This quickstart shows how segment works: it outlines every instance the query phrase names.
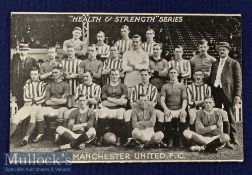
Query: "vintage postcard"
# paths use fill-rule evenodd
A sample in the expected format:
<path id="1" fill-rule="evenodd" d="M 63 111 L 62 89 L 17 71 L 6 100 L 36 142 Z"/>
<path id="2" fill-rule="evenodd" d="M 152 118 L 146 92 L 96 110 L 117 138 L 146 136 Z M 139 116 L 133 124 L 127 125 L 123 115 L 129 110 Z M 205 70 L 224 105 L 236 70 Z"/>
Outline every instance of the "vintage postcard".
<path id="1" fill-rule="evenodd" d="M 10 44 L 10 139 L 8 160 L 12 163 L 18 163 L 26 161 L 46 163 L 48 157 L 51 163 L 55 154 L 63 161 L 69 163 L 118 163 L 187 162 L 244 162 L 243 137 L 242 92 L 242 27 L 241 14 L 211 14 L 147 13 L 64 13 L 12 12 L 10 20 L 11 25 Z"/>

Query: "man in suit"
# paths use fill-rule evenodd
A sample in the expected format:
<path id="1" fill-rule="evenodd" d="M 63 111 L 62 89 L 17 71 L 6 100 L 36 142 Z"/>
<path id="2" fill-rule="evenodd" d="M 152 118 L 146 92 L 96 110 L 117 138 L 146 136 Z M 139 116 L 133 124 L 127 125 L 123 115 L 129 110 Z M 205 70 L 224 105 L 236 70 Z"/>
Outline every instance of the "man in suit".
<path id="1" fill-rule="evenodd" d="M 235 124 L 235 118 L 233 109 L 234 105 L 240 102 L 241 101 L 242 85 L 242 79 L 241 68 L 238 62 L 235 60 L 229 57 L 229 53 L 231 48 L 228 42 L 220 42 L 217 48 L 220 58 L 218 61 L 213 64 L 210 76 L 210 83 L 212 87 L 212 93 L 215 100 L 216 107 L 221 108 L 223 103 L 224 107 L 224 110 L 226 110 L 228 114 L 228 118 L 230 126 L 229 129 L 231 130 L 224 132 L 226 133 L 230 133 L 231 144 L 232 143 L 238 145 L 239 143 L 237 137 L 237 132 Z"/>
<path id="2" fill-rule="evenodd" d="M 23 89 L 19 87 L 24 87 L 25 84 L 28 79 L 30 79 L 30 73 L 33 67 L 39 68 L 35 59 L 28 56 L 28 51 L 29 49 L 28 44 L 19 44 L 19 54 L 15 55 L 11 61 L 10 74 L 10 84 L 13 95 L 16 97 L 17 101 L 18 108 L 19 108 L 23 107 L 24 103 L 23 94 Z"/>

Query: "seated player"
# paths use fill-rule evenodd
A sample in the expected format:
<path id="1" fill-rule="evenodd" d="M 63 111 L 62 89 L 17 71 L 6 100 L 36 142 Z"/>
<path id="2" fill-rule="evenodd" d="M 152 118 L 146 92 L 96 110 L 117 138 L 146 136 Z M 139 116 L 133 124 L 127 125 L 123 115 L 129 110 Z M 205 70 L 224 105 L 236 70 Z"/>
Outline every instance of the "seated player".
<path id="1" fill-rule="evenodd" d="M 199 151 L 204 150 L 210 152 L 217 152 L 219 147 L 220 147 L 226 143 L 229 142 L 230 138 L 228 134 L 223 134 L 223 123 L 222 118 L 227 118 L 227 114 L 226 112 L 220 109 L 214 108 L 214 102 L 213 98 L 209 97 L 207 97 L 204 101 L 204 106 L 206 107 L 202 110 L 197 111 L 196 116 L 197 114 L 195 125 L 196 132 L 188 130 L 185 130 L 184 133 L 183 133 L 186 139 L 190 140 L 198 145 L 203 145 L 202 147 L 198 146 L 192 146 L 190 147 L 191 151 Z"/>
<path id="2" fill-rule="evenodd" d="M 111 46 L 110 51 L 110 55 L 108 59 L 106 60 L 105 61 L 103 65 L 102 72 L 102 82 L 104 86 L 105 84 L 109 83 L 109 76 L 111 69 L 116 69 L 120 70 L 120 76 L 123 77 L 124 75 L 122 71 L 122 59 L 119 58 L 118 47 L 116 46 Z"/>
<path id="3" fill-rule="evenodd" d="M 58 126 L 62 125 L 66 125 L 67 120 L 63 121 L 64 119 L 64 112 L 69 108 L 65 107 L 67 106 L 67 100 L 69 96 L 69 84 L 63 81 L 62 79 L 63 73 L 63 69 L 61 65 L 57 66 L 59 67 L 54 67 L 52 71 L 54 81 L 50 82 L 47 86 L 46 88 L 45 101 L 45 107 L 40 108 L 40 109 L 37 114 L 38 119 L 43 121 L 45 116 L 51 117 L 56 116 L 57 118 L 57 124 Z M 42 140 L 42 134 L 38 136 L 38 140 Z M 56 133 L 55 139 L 57 139 L 58 135 Z"/>
<path id="4" fill-rule="evenodd" d="M 100 101 L 101 89 L 101 87 L 93 82 L 93 73 L 90 71 L 85 71 L 82 75 L 83 83 L 77 86 L 75 95 L 75 99 L 76 101 L 79 96 L 79 95 L 83 95 L 87 97 L 87 100 L 90 108 L 93 109 L 94 109 L 94 111 L 98 110 L 98 105 Z M 72 108 L 68 110 L 64 113 L 64 118 L 65 120 L 69 119 L 70 114 L 76 109 L 76 105 L 75 108 Z"/>
<path id="5" fill-rule="evenodd" d="M 147 148 L 149 147 L 153 147 L 166 144 L 163 144 L 162 139 L 164 138 L 164 134 L 160 131 L 156 132 L 155 134 L 154 129 L 154 128 L 156 120 L 156 111 L 153 107 L 149 102 L 149 97 L 145 94 L 140 94 L 139 97 L 139 105 L 138 105 L 133 109 L 131 114 L 132 118 L 132 123 L 133 127 L 132 136 L 133 139 L 129 139 L 127 143 L 123 146 L 128 146 L 132 145 L 132 141 L 134 144 L 134 140 L 135 138 L 135 143 L 139 143 L 138 144 L 141 148 L 141 144 L 143 144 L 143 147 Z"/>
<path id="6" fill-rule="evenodd" d="M 44 100 L 46 85 L 43 81 L 39 81 L 39 72 L 38 68 L 34 67 L 31 71 L 30 74 L 31 80 L 28 80 L 23 88 L 24 94 L 24 106 L 15 114 L 11 120 L 10 129 L 10 139 L 17 127 L 17 125 L 30 116 L 30 121 L 26 130 L 26 133 L 22 141 L 23 146 L 28 144 L 28 141 L 35 128 L 36 120 L 39 129 L 38 130 L 38 131 L 40 135 L 41 127 L 41 123 L 44 121 L 38 121 L 36 116 L 37 112 Z M 44 126 L 43 123 L 42 126 Z M 43 130 L 42 133 L 43 135 Z"/>
<path id="7" fill-rule="evenodd" d="M 103 62 L 106 60 L 107 60 L 108 57 L 110 53 L 110 46 L 108 45 L 104 42 L 105 38 L 105 33 L 101 31 L 99 31 L 96 36 L 97 36 L 97 41 L 98 41 L 96 45 L 94 46 L 96 46 L 97 54 L 98 58 Z"/>
<path id="8" fill-rule="evenodd" d="M 178 70 L 179 76 L 179 82 L 183 83 L 183 84 L 187 85 L 187 79 L 191 77 L 191 68 L 190 61 L 183 59 L 183 56 L 182 58 L 184 51 L 182 46 L 179 45 L 175 47 L 174 54 L 174 59 L 168 62 L 168 69 L 172 67 Z"/>
<path id="9" fill-rule="evenodd" d="M 71 143 L 69 143 L 65 145 L 60 146 L 60 150 L 63 150 L 73 148 L 77 148 L 81 149 L 81 148 L 85 147 L 85 144 L 90 142 L 95 138 L 96 132 L 94 128 L 95 118 L 95 113 L 92 108 L 91 110 L 88 105 L 88 103 L 87 96 L 79 95 L 77 99 L 78 108 L 73 111 L 70 115 L 70 116 L 68 124 L 68 128 L 66 128 L 62 126 L 57 127 L 56 132 L 61 136 L 59 137 L 64 137 L 64 138 Z"/>
<path id="10" fill-rule="evenodd" d="M 151 57 L 153 53 L 153 47 L 156 43 L 154 40 L 155 35 L 155 31 L 152 29 L 148 29 L 146 32 L 146 37 L 147 41 L 143 43 L 142 42 L 142 47 L 144 51 L 148 52 Z"/>
<path id="11" fill-rule="evenodd" d="M 132 109 L 131 109 L 127 110 L 124 114 L 125 126 L 127 138 L 131 137 L 132 129 L 131 122 L 131 116 L 132 110 L 133 109 L 139 105 L 138 99 L 139 99 L 140 94 L 147 94 L 147 95 L 149 99 L 149 105 L 154 108 L 156 106 L 157 102 L 157 88 L 153 85 L 149 83 L 149 80 L 151 76 L 149 70 L 144 69 L 140 71 L 142 82 L 139 84 L 133 87 L 132 90 L 130 98 L 130 105 Z"/>
<path id="12" fill-rule="evenodd" d="M 112 119 L 114 120 L 109 120 L 115 122 L 111 124 L 111 125 L 117 137 L 116 146 L 120 146 L 121 144 L 121 138 L 124 134 L 123 127 L 124 122 L 123 121 L 123 115 L 126 110 L 125 111 L 125 106 L 127 103 L 128 93 L 126 85 L 122 84 L 119 79 L 120 77 L 120 72 L 119 70 L 111 69 L 110 76 L 110 83 L 105 85 L 102 89 L 101 98 L 102 102 L 102 106 L 100 110 L 99 111 L 97 125 L 97 130 L 96 128 L 98 141 L 97 145 L 101 145 L 102 143 L 103 136 L 106 132 L 105 128 L 106 124 L 106 119 Z"/>
<path id="13" fill-rule="evenodd" d="M 204 99 L 208 97 L 211 97 L 211 87 L 206 84 L 203 82 L 203 78 L 204 76 L 202 71 L 198 70 L 199 71 L 194 72 L 193 76 L 194 80 L 194 82 L 187 87 L 188 103 L 189 120 L 189 124 L 190 130 L 195 131 L 194 125 L 196 117 L 196 112 L 199 110 L 203 109 Z"/>
<path id="14" fill-rule="evenodd" d="M 150 58 L 149 61 L 151 71 L 153 75 L 150 80 L 150 83 L 156 86 L 159 93 L 161 90 L 161 88 L 165 83 L 167 77 L 168 67 L 168 63 L 165 59 L 161 58 L 162 49 L 162 45 L 160 44 L 154 44 L 153 49 L 153 54 Z"/>
<path id="15" fill-rule="evenodd" d="M 101 61 L 96 59 L 97 53 L 95 45 L 90 45 L 88 48 L 88 59 L 82 61 L 79 66 L 79 74 L 82 75 L 83 73 L 84 72 L 89 70 L 90 71 L 93 73 L 93 82 L 99 85 L 101 84 L 101 72 L 102 66 L 103 66 Z"/>
<path id="16" fill-rule="evenodd" d="M 170 78 L 169 82 L 164 85 L 163 86 L 161 90 L 161 97 L 160 102 L 162 107 L 164 111 L 163 115 L 157 116 L 159 121 L 164 123 L 165 133 L 164 131 L 165 136 L 165 140 L 164 141 L 168 143 L 168 147 L 172 147 L 175 140 L 175 139 L 179 139 L 179 147 L 183 147 L 184 146 L 183 141 L 183 132 L 187 127 L 186 119 L 187 113 L 186 114 L 187 101 L 187 97 L 186 88 L 183 84 L 178 82 L 178 70 L 174 68 L 170 68 L 168 72 L 169 78 Z M 176 132 L 179 131 L 179 133 Z"/>
<path id="17" fill-rule="evenodd" d="M 87 40 L 85 37 L 83 41 L 80 40 L 80 38 L 82 35 L 82 29 L 79 27 L 75 27 L 72 32 L 72 37 L 73 35 L 72 39 L 66 40 L 64 41 L 63 46 L 63 52 L 66 56 L 67 54 L 67 48 L 69 45 L 74 46 L 75 54 L 77 58 L 83 60 L 85 55 L 86 55 L 87 49 Z"/>

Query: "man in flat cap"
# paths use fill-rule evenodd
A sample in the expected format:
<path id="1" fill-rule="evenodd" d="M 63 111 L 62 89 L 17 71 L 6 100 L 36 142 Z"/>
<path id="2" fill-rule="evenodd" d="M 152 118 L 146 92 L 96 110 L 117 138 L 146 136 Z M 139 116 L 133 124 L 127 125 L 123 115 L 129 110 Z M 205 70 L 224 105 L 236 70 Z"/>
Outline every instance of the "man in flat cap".
<path id="1" fill-rule="evenodd" d="M 233 108 L 235 104 L 237 104 L 241 101 L 242 87 L 242 76 L 240 64 L 235 60 L 229 57 L 229 53 L 231 48 L 228 42 L 220 42 L 217 48 L 220 58 L 218 61 L 213 64 L 210 76 L 210 83 L 212 87 L 212 93 L 215 100 L 215 104 L 217 108 L 222 108 L 222 103 L 224 106 L 224 110 L 226 110 L 228 114 L 228 118 L 230 126 L 231 127 L 227 127 L 231 130 L 225 132 L 224 130 L 224 133 L 230 133 L 231 144 L 232 143 L 238 145 L 239 143 L 237 137 L 237 132 L 235 124 L 234 108 Z"/>
<path id="2" fill-rule="evenodd" d="M 75 27 L 72 32 L 73 38 L 68 40 L 65 40 L 63 44 L 63 50 L 65 55 L 67 55 L 67 50 L 68 46 L 74 46 L 75 52 L 75 54 L 78 59 L 82 59 L 83 61 L 85 54 L 86 56 L 87 48 L 87 40 L 85 39 L 84 38 L 82 42 L 80 39 L 80 38 L 82 35 L 82 29 L 79 27 Z"/>
<path id="3" fill-rule="evenodd" d="M 16 97 L 17 101 L 18 108 L 19 108 L 23 107 L 24 103 L 23 94 L 23 89 L 20 87 L 24 87 L 25 84 L 28 79 L 30 79 L 30 73 L 33 67 L 39 68 L 35 59 L 28 56 L 28 53 L 29 49 L 28 44 L 19 44 L 19 54 L 12 58 L 14 59 L 11 60 L 10 75 L 10 87 L 13 94 Z"/>

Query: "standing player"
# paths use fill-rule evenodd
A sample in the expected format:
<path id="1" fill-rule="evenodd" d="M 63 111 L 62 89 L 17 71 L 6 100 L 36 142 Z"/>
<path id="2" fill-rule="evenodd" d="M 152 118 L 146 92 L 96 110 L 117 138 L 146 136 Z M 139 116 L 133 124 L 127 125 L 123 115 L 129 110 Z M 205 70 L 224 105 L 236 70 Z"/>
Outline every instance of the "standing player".
<path id="1" fill-rule="evenodd" d="M 98 145 L 101 145 L 102 141 L 103 138 L 102 138 L 105 133 L 106 118 L 107 119 L 115 119 L 113 125 L 112 123 L 112 127 L 117 137 L 116 146 L 120 146 L 121 144 L 121 139 L 124 133 L 123 128 L 123 115 L 126 110 L 125 111 L 125 106 L 127 103 L 128 93 L 126 85 L 122 84 L 119 79 L 120 78 L 120 74 L 119 70 L 112 69 L 110 73 L 110 83 L 105 85 L 102 89 L 101 99 L 102 101 L 102 106 L 99 112 L 97 124 L 97 129 Z"/>
<path id="2" fill-rule="evenodd" d="M 130 105 L 132 109 L 130 109 L 125 112 L 124 114 L 125 126 L 127 137 L 131 137 L 131 131 L 132 133 L 131 125 L 130 120 L 131 122 L 131 116 L 132 110 L 133 109 L 137 107 L 139 104 L 138 100 L 140 95 L 145 93 L 149 100 L 148 105 L 154 108 L 156 106 L 157 102 L 157 96 L 158 92 L 156 87 L 148 82 L 151 76 L 149 71 L 144 69 L 140 71 L 141 75 L 142 81 L 141 83 L 133 87 L 132 90 L 130 98 Z"/>
<path id="3" fill-rule="evenodd" d="M 87 101 L 87 97 L 82 95 L 79 95 L 77 99 L 78 108 L 71 112 L 67 128 L 61 126 L 57 127 L 56 132 L 61 136 L 59 137 L 64 137 L 64 138 L 71 143 L 69 143 L 65 145 L 60 146 L 60 150 L 64 150 L 72 148 L 77 148 L 81 149 L 85 147 L 85 144 L 90 142 L 95 138 L 96 132 L 94 128 L 95 118 L 95 113 L 92 108 L 91 110 L 89 107 L 89 102 Z"/>
<path id="4" fill-rule="evenodd" d="M 168 63 L 165 59 L 161 58 L 162 49 L 162 45 L 160 44 L 154 44 L 153 49 L 153 56 L 151 57 L 150 58 L 149 62 L 151 71 L 153 75 L 150 80 L 150 83 L 156 86 L 159 92 L 161 91 L 161 87 L 165 84 L 166 79 L 168 70 Z"/>
<path id="5" fill-rule="evenodd" d="M 97 55 L 103 63 L 106 59 L 107 60 L 108 57 L 110 53 L 110 46 L 104 43 L 105 37 L 105 33 L 101 31 L 99 31 L 96 36 L 97 36 L 97 40 L 98 42 L 96 45 Z"/>
<path id="6" fill-rule="evenodd" d="M 207 52 L 209 49 L 208 42 L 204 39 L 200 41 L 198 47 L 199 54 L 196 54 L 198 55 L 192 57 L 190 61 L 193 73 L 198 70 L 200 70 L 202 71 L 204 76 L 203 80 L 206 84 L 207 83 L 210 75 L 212 64 L 217 60 L 214 57 L 210 56 Z"/>
<path id="7" fill-rule="evenodd" d="M 164 111 L 163 115 L 157 116 L 159 119 L 159 121 L 164 121 L 165 133 L 165 141 L 168 142 L 168 146 L 171 147 L 173 146 L 173 141 L 176 139 L 177 135 L 177 130 L 179 130 L 179 146 L 183 148 L 183 132 L 187 127 L 186 120 L 187 112 L 186 114 L 187 101 L 187 97 L 186 88 L 183 84 L 178 82 L 178 70 L 173 68 L 170 68 L 168 72 L 169 78 L 170 78 L 169 82 L 164 85 L 163 86 L 161 90 L 161 97 L 160 101 L 161 105 L 164 110 Z"/>
<path id="8" fill-rule="evenodd" d="M 96 47 L 94 45 L 90 45 L 88 48 L 88 59 L 84 60 L 80 63 L 80 67 L 79 70 L 80 70 L 79 74 L 81 75 L 86 71 L 91 71 L 93 74 L 93 82 L 99 85 L 101 84 L 101 75 L 102 63 L 101 61 L 96 59 L 97 54 Z"/>
<path id="9" fill-rule="evenodd" d="M 105 61 L 103 65 L 102 71 L 102 75 L 103 85 L 107 84 L 108 82 L 109 84 L 109 76 L 111 69 L 116 69 L 120 70 L 121 76 L 122 77 L 123 77 L 122 68 L 122 59 L 119 58 L 118 50 L 117 46 L 111 46 L 110 51 L 110 57 L 106 60 Z"/>
<path id="10" fill-rule="evenodd" d="M 73 37 L 72 39 L 66 40 L 64 41 L 63 46 L 63 50 L 64 54 L 68 55 L 67 53 L 67 49 L 69 46 L 73 46 L 75 51 L 75 54 L 78 59 L 84 59 L 85 54 L 86 56 L 87 48 L 87 41 L 85 38 L 82 42 L 80 39 L 80 38 L 82 35 L 82 29 L 79 27 L 75 27 L 72 33 Z"/>
<path id="11" fill-rule="evenodd" d="M 145 52 L 149 53 L 150 56 L 152 56 L 153 52 L 153 46 L 156 44 L 153 38 L 155 37 L 155 31 L 152 29 L 148 29 L 146 32 L 146 37 L 147 41 L 143 43 L 142 42 L 142 47 L 144 51 L 147 51 Z"/>
<path id="12" fill-rule="evenodd" d="M 55 58 L 57 54 L 56 52 L 56 48 L 54 47 L 49 47 L 48 50 L 48 56 L 45 62 L 41 64 L 40 69 L 40 79 L 45 81 L 47 83 L 51 82 L 52 80 L 53 82 L 52 73 L 52 68 L 59 65 L 60 63 L 58 60 L 57 62 Z"/>
<path id="13" fill-rule="evenodd" d="M 24 107 L 21 108 L 13 117 L 11 121 L 10 128 L 10 137 L 12 136 L 16 129 L 18 124 L 22 122 L 22 121 L 30 116 L 30 121 L 27 128 L 25 136 L 22 141 L 22 145 L 24 145 L 28 144 L 28 141 L 35 128 L 35 124 L 37 119 L 36 115 L 39 108 L 44 101 L 44 100 L 46 85 L 43 81 L 39 81 L 39 70 L 35 67 L 31 70 L 30 74 L 31 80 L 27 82 L 23 88 L 24 94 Z M 41 121 L 37 121 L 38 129 L 39 134 L 43 134 L 43 130 L 44 126 L 43 120 Z"/>
<path id="14" fill-rule="evenodd" d="M 125 51 L 128 51 L 132 49 L 132 41 L 129 37 L 129 35 L 130 31 L 128 26 L 127 25 L 123 25 L 121 28 L 121 33 L 122 39 L 116 42 L 115 44 L 118 48 L 119 52 L 119 57 L 123 57 L 122 56 Z"/>
<path id="15" fill-rule="evenodd" d="M 191 151 L 204 151 L 202 150 L 209 152 L 217 152 L 219 147 L 220 147 L 226 143 L 228 143 L 230 138 L 228 134 L 223 134 L 223 123 L 222 119 L 227 118 L 227 114 L 226 112 L 221 110 L 222 109 L 214 109 L 214 101 L 211 97 L 207 97 L 204 101 L 204 106 L 205 106 L 204 110 L 200 110 L 195 114 L 197 114 L 195 126 L 196 132 L 188 130 L 185 130 L 183 134 L 184 134 L 185 138 L 192 141 L 198 145 L 203 145 L 202 147 L 198 146 L 192 146 L 190 147 Z"/>
<path id="16" fill-rule="evenodd" d="M 190 61 L 186 60 L 182 58 L 183 54 L 183 47 L 179 45 L 175 47 L 174 54 L 174 59 L 168 62 L 168 68 L 170 68 L 172 67 L 178 70 L 179 74 L 179 81 L 184 84 L 187 85 L 187 78 L 188 80 L 191 76 L 191 68 Z"/>
<path id="17" fill-rule="evenodd" d="M 132 118 L 133 131 L 132 132 L 132 138 L 136 140 L 136 142 L 140 142 L 140 144 L 145 144 L 143 145 L 145 148 L 159 146 L 160 144 L 165 145 L 162 142 L 164 135 L 160 130 L 156 133 L 154 132 L 154 128 L 156 120 L 156 111 L 151 104 L 150 106 L 149 103 L 149 97 L 145 94 L 140 94 L 138 100 L 139 98 L 139 105 L 138 105 L 133 109 L 131 114 Z M 133 140 L 129 139 L 127 143 L 123 146 L 128 146 L 132 144 Z"/>
<path id="18" fill-rule="evenodd" d="M 79 84 L 79 66 L 81 62 L 81 60 L 77 59 L 75 56 L 75 50 L 73 46 L 69 45 L 67 47 L 67 52 L 68 58 L 62 61 L 62 64 L 66 81 L 69 84 L 70 88 L 70 95 L 68 101 L 68 107 L 73 107 L 74 103 L 74 96 L 76 89 L 76 88 Z"/>
<path id="19" fill-rule="evenodd" d="M 235 104 L 237 104 L 241 101 L 242 85 L 242 76 L 241 69 L 239 63 L 235 60 L 229 57 L 229 53 L 231 48 L 229 44 L 226 42 L 220 42 L 218 46 L 217 47 L 220 57 L 220 59 L 215 63 L 213 65 L 210 78 L 210 82 L 212 89 L 212 91 L 216 106 L 217 107 L 221 109 L 222 108 L 222 104 L 224 105 L 224 109 L 226 110 L 228 114 L 228 118 L 230 125 L 230 133 L 231 143 L 237 144 L 238 145 L 239 144 L 237 136 L 237 132 L 235 124 L 234 108 L 233 108 Z"/>
<path id="20" fill-rule="evenodd" d="M 140 83 L 141 83 L 141 79 L 140 70 L 143 69 L 148 69 L 149 67 L 149 58 L 148 53 L 142 50 L 141 45 L 141 36 L 137 35 L 134 35 L 133 38 L 133 50 L 128 51 L 123 54 L 122 66 L 123 70 L 126 74 L 125 75 L 124 83 L 126 84 L 128 88 L 131 88 L 136 85 Z"/>
<path id="21" fill-rule="evenodd" d="M 23 94 L 23 89 L 19 87 L 23 87 L 28 79 L 30 78 L 30 73 L 33 67 L 38 67 L 37 63 L 35 59 L 28 56 L 28 52 L 29 48 L 28 49 L 28 44 L 19 44 L 19 54 L 18 54 L 11 60 L 10 75 L 11 80 L 10 81 L 10 88 L 12 92 L 13 96 L 15 96 L 17 100 L 17 102 L 18 108 L 19 108 L 23 107 L 24 103 Z"/>

